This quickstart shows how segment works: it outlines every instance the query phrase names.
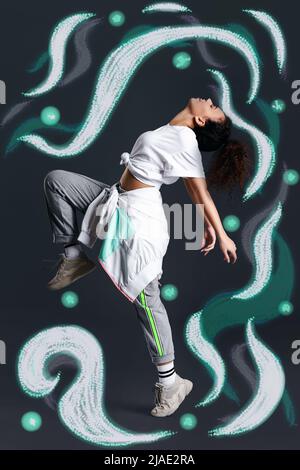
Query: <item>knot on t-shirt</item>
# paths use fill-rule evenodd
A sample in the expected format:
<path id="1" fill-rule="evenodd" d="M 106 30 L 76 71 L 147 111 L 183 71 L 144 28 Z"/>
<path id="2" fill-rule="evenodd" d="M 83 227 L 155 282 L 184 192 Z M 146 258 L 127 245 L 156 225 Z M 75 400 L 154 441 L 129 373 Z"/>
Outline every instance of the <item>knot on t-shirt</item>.
<path id="1" fill-rule="evenodd" d="M 121 154 L 120 165 L 125 164 L 123 165 L 127 165 L 128 162 L 130 157 L 130 153 L 126 152 L 124 152 Z"/>

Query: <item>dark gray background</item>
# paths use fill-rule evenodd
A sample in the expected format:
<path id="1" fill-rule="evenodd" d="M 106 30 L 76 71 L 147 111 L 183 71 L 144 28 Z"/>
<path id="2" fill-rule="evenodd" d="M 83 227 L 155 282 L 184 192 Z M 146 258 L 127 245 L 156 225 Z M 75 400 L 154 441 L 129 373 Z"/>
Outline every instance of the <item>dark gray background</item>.
<path id="1" fill-rule="evenodd" d="M 55 259 L 60 250 L 51 244 L 50 229 L 43 197 L 43 179 L 50 170 L 60 168 L 82 173 L 111 184 L 120 178 L 119 155 L 129 150 L 140 133 L 164 125 L 183 107 L 190 96 L 209 96 L 212 78 L 206 71 L 207 66 L 193 47 L 186 49 L 192 54 L 192 66 L 185 70 L 176 70 L 172 65 L 172 56 L 178 50 L 168 46 L 155 54 L 140 68 L 120 102 L 105 130 L 91 147 L 81 155 L 69 160 L 56 160 L 23 145 L 6 158 L 1 158 L 1 257 L 0 336 L 7 344 L 7 365 L 0 366 L 0 449 L 89 449 L 93 447 L 77 439 L 62 426 L 55 412 L 41 400 L 29 398 L 18 387 L 15 369 L 17 353 L 26 340 L 41 329 L 60 324 L 77 324 L 90 330 L 102 343 L 106 364 L 105 403 L 109 414 L 118 425 L 137 432 L 172 428 L 180 431 L 176 437 L 150 445 L 138 445 L 138 449 L 246 449 L 261 448 L 296 449 L 300 447 L 299 426 L 289 427 L 280 406 L 269 420 L 255 431 L 238 438 L 215 439 L 207 437 L 207 431 L 220 423 L 218 419 L 239 409 L 224 396 L 206 409 L 201 410 L 193 407 L 212 385 L 206 371 L 189 352 L 184 344 L 182 330 L 187 317 L 219 292 L 234 290 L 246 284 L 251 274 L 251 268 L 241 247 L 239 230 L 233 236 L 238 248 L 238 262 L 234 265 L 225 264 L 218 247 L 206 257 L 195 251 L 184 251 L 184 241 L 172 240 L 164 262 L 163 283 L 174 283 L 180 289 L 177 300 L 166 304 L 173 330 L 176 352 L 176 368 L 179 374 L 194 381 L 193 392 L 177 413 L 166 420 L 156 420 L 149 415 L 153 400 L 152 388 L 156 377 L 133 306 L 115 288 L 104 271 L 98 270 L 72 287 L 80 295 L 79 307 L 67 310 L 60 304 L 60 294 L 47 291 L 46 284 L 53 273 L 45 259 Z M 91 35 L 93 63 L 89 71 L 72 85 L 56 90 L 34 101 L 24 114 L 1 131 L 1 154 L 14 129 L 26 119 L 37 115 L 45 105 L 54 105 L 60 109 L 63 123 L 78 123 L 83 117 L 90 97 L 98 67 L 109 52 L 130 28 L 143 24 L 164 25 L 181 23 L 180 19 L 170 14 L 142 16 L 141 9 L 148 4 L 143 1 L 117 2 L 98 0 L 48 2 L 11 0 L 1 2 L 0 21 L 1 79 L 7 83 L 7 105 L 0 108 L 2 115 L 22 98 L 20 93 L 33 87 L 44 78 L 46 68 L 31 76 L 25 69 L 47 48 L 49 35 L 55 23 L 65 16 L 82 10 L 95 12 L 105 20 Z M 286 101 L 287 109 L 281 116 L 281 137 L 276 170 L 261 195 L 243 205 L 239 194 L 231 201 L 225 194 L 213 193 L 221 217 L 234 212 L 243 224 L 276 196 L 281 177 L 281 163 L 285 161 L 288 167 L 298 168 L 299 108 L 291 103 L 291 82 L 300 78 L 299 61 L 299 8 L 295 2 L 255 1 L 184 2 L 193 9 L 194 15 L 207 24 L 224 25 L 229 22 L 240 22 L 254 34 L 263 60 L 262 82 L 259 96 L 269 102 L 278 97 Z M 300 368 L 291 364 L 291 342 L 300 337 L 297 289 L 293 295 L 294 313 L 289 317 L 282 317 L 256 328 L 260 336 L 282 360 L 288 388 L 299 416 L 300 410 L 299 387 Z M 262 128 L 266 125 L 256 108 L 245 104 L 245 97 L 249 87 L 248 67 L 238 54 L 220 45 L 209 43 L 209 49 L 215 58 L 228 64 L 226 74 L 234 86 L 234 99 L 243 115 Z M 242 13 L 242 8 L 265 9 L 277 18 L 285 34 L 288 47 L 288 75 L 286 80 L 280 79 L 276 68 L 271 40 L 262 27 Z M 290 189 L 279 231 L 289 245 L 297 264 L 299 235 L 298 220 L 298 186 Z M 244 340 L 244 327 L 224 330 L 217 338 L 218 347 L 228 361 L 231 346 Z M 20 418 L 27 410 L 35 410 L 42 415 L 43 425 L 37 433 L 27 433 L 20 427 Z M 175 185 L 162 187 L 164 202 L 190 202 L 180 179 Z M 249 386 L 227 360 L 231 381 L 239 391 L 243 404 L 250 396 Z M 196 413 L 198 425 L 194 431 L 179 430 L 179 417 L 184 412 Z M 126 22 L 121 28 L 112 28 L 107 21 L 107 13 L 119 8 L 126 14 Z M 54 130 L 49 136 L 53 141 L 62 142 L 70 135 L 56 135 Z M 72 377 L 71 371 L 63 373 L 63 383 L 67 386 Z M 73 49 L 70 45 L 68 59 L 71 65 Z M 204 155 L 204 165 L 209 166 L 209 155 Z M 98 247 L 92 253 L 97 258 Z"/>

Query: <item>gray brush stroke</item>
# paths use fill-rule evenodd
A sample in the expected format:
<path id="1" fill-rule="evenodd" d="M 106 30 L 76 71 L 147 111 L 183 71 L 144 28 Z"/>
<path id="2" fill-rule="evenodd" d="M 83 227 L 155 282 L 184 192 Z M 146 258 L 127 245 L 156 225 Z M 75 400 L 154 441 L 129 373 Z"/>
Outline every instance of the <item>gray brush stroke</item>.
<path id="1" fill-rule="evenodd" d="M 203 59 L 209 66 L 223 69 L 227 67 L 227 65 L 222 64 L 218 62 L 213 58 L 211 53 L 208 50 L 208 48 L 205 41 L 203 40 L 196 40 L 196 45 L 200 54 Z M 201 24 L 199 20 L 198 19 L 191 15 L 183 14 L 185 15 L 180 15 L 180 18 L 193 25 L 199 25 Z"/>
<path id="2" fill-rule="evenodd" d="M 237 369 L 245 379 L 248 383 L 250 387 L 252 392 L 256 389 L 257 378 L 255 373 L 247 363 L 246 359 L 247 343 L 241 343 L 241 344 L 233 346 L 231 350 L 231 356 L 233 363 Z M 225 423 L 229 422 L 233 415 L 228 415 L 219 419 L 220 422 Z"/>
<path id="3" fill-rule="evenodd" d="M 5 115 L 2 120 L 0 124 L 0 126 L 4 126 L 10 121 L 18 114 L 25 109 L 28 105 L 28 104 L 32 102 L 32 100 L 28 100 L 30 101 L 24 101 L 20 103 L 18 103 L 12 106 L 8 112 Z"/>
<path id="4" fill-rule="evenodd" d="M 278 194 L 272 202 L 265 208 L 249 220 L 245 225 L 242 231 L 241 238 L 243 248 L 246 255 L 252 265 L 254 262 L 254 255 L 252 251 L 252 244 L 254 233 L 259 225 L 263 219 L 267 218 L 268 214 L 272 211 L 276 204 L 280 201 L 284 203 L 287 197 L 288 189 L 288 185 L 282 180 Z M 283 162 L 283 171 L 285 171 L 287 167 L 286 162 Z"/>
<path id="5" fill-rule="evenodd" d="M 62 87 L 69 84 L 78 78 L 88 70 L 92 62 L 92 55 L 89 49 L 88 44 L 89 35 L 92 29 L 99 24 L 103 22 L 103 18 L 96 18 L 83 23 L 80 27 L 76 32 L 74 36 L 74 42 L 77 58 L 76 63 L 72 70 L 61 80 L 58 86 Z"/>

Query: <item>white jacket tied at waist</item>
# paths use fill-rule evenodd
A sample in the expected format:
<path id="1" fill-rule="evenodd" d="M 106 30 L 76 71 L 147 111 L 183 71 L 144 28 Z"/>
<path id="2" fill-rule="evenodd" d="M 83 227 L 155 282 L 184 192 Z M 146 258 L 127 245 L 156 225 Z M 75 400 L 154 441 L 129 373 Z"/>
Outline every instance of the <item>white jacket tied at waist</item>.
<path id="1" fill-rule="evenodd" d="M 100 263 L 118 288 L 132 303 L 145 286 L 155 278 L 158 274 L 162 275 L 162 263 L 169 241 L 169 233 L 167 220 L 164 212 L 160 190 L 154 187 L 146 187 L 122 192 L 118 191 L 119 181 L 110 187 L 105 187 L 89 206 L 83 219 L 80 234 L 77 240 L 91 248 L 97 239 L 97 234 L 101 233 L 106 225 L 108 229 L 106 233 L 110 233 L 106 239 L 102 241 L 102 246 L 99 258 Z M 130 225 L 130 237 L 119 238 L 119 233 L 128 233 L 127 229 Z M 110 222 L 115 214 L 114 220 L 110 227 Z M 115 232 L 117 234 L 116 239 L 112 241 Z"/>
<path id="2" fill-rule="evenodd" d="M 96 240 L 97 236 L 96 229 L 98 224 L 99 231 L 103 229 L 107 222 L 108 223 L 117 207 L 119 193 L 117 187 L 117 183 L 116 183 L 110 187 L 108 186 L 102 190 L 102 191 L 97 197 L 89 206 L 82 222 L 81 231 L 78 240 L 90 248 L 92 248 Z M 127 165 L 130 155 L 127 151 L 121 154 L 120 164 Z M 98 221 L 97 219 L 99 215 L 100 219 Z"/>
<path id="3" fill-rule="evenodd" d="M 94 247 L 97 237 L 97 233 L 101 226 L 104 227 L 109 222 L 115 211 L 118 203 L 119 194 L 116 183 L 110 187 L 105 187 L 89 206 L 82 221 L 81 230 L 78 240 L 90 248 Z M 98 223 L 99 225 L 98 230 L 97 229 Z"/>

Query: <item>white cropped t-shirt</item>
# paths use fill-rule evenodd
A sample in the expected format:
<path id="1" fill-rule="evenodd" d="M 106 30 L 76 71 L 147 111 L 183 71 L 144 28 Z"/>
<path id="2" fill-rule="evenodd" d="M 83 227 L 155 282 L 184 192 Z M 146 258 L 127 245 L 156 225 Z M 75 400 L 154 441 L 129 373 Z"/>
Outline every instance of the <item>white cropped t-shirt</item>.
<path id="1" fill-rule="evenodd" d="M 126 152 L 122 152 L 120 164 L 126 165 L 131 173 L 139 180 L 146 184 L 160 188 L 162 184 L 171 184 L 177 181 L 179 177 L 205 177 L 202 161 L 202 157 L 194 131 L 190 127 L 172 125 L 168 123 L 154 130 L 144 132 L 137 139 L 130 153 Z"/>

